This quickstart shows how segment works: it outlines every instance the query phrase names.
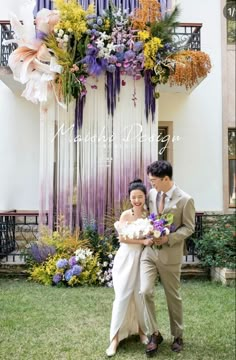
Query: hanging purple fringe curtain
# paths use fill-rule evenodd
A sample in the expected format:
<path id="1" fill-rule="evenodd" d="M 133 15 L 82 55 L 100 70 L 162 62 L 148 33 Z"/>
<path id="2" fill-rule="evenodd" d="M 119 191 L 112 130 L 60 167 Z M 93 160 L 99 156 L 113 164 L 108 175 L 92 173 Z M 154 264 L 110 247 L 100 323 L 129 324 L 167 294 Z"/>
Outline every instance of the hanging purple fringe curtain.
<path id="1" fill-rule="evenodd" d="M 78 0 L 79 3 L 86 9 L 91 3 L 95 3 L 96 11 L 98 15 L 101 15 L 105 9 L 107 9 L 109 5 L 109 0 L 96 0 L 95 2 L 92 0 Z M 117 7 L 122 9 L 123 10 L 127 10 L 131 13 L 138 5 L 138 0 L 112 0 L 113 4 Z M 53 9 L 53 1 L 51 0 L 37 0 L 36 5 L 35 11 L 37 12 L 43 8 Z M 172 9 L 172 1 L 174 0 L 157 0 L 160 4 L 161 8 L 161 12 L 164 17 L 164 14 Z"/>
<path id="2" fill-rule="evenodd" d="M 53 1 L 51 0 L 37 0 L 36 5 L 36 12 L 37 12 L 43 8 L 52 9 L 53 9 Z"/>

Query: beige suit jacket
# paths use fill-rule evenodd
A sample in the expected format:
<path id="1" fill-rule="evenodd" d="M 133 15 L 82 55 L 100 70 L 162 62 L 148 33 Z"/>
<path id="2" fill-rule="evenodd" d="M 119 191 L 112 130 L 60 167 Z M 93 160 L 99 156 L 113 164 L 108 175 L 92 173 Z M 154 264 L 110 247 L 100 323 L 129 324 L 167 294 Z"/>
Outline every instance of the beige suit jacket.
<path id="1" fill-rule="evenodd" d="M 194 202 L 192 198 L 186 193 L 177 187 L 176 187 L 169 202 L 164 206 L 163 214 L 172 213 L 174 216 L 174 222 L 176 229 L 176 231 L 170 234 L 168 243 L 163 245 L 159 252 L 159 258 L 162 263 L 167 264 L 178 264 L 182 263 L 183 256 L 186 252 L 185 240 L 194 232 L 195 228 L 195 213 Z M 151 189 L 148 195 L 148 201 L 149 209 L 150 213 L 154 213 L 157 214 L 157 210 L 156 203 L 157 192 L 155 189 Z"/>

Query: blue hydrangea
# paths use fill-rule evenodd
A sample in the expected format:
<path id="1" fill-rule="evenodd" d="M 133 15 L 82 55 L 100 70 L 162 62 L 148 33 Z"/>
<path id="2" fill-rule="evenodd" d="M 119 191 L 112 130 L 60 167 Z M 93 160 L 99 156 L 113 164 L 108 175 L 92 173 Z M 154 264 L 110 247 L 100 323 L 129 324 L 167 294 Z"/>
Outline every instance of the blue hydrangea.
<path id="1" fill-rule="evenodd" d="M 65 275 L 65 279 L 67 282 L 72 278 L 73 274 L 73 270 L 71 269 L 70 269 L 66 271 L 64 277 Z"/>
<path id="2" fill-rule="evenodd" d="M 77 260 L 76 262 L 76 258 L 77 257 L 73 256 L 69 259 L 69 264 L 72 268 L 75 264 L 76 266 Z"/>
<path id="3" fill-rule="evenodd" d="M 82 267 L 78 265 L 74 265 L 72 269 L 72 274 L 76 276 L 79 276 L 82 271 Z"/>
<path id="4" fill-rule="evenodd" d="M 97 19 L 97 23 L 100 27 L 103 23 L 103 22 L 102 18 L 98 17 Z"/>
<path id="5" fill-rule="evenodd" d="M 67 265 L 68 267 L 68 260 L 66 259 L 59 259 L 56 264 L 56 266 L 58 269 L 62 269 L 66 267 Z"/>
<path id="6" fill-rule="evenodd" d="M 58 273 L 54 275 L 53 278 L 53 283 L 58 284 L 62 279 L 62 274 Z"/>

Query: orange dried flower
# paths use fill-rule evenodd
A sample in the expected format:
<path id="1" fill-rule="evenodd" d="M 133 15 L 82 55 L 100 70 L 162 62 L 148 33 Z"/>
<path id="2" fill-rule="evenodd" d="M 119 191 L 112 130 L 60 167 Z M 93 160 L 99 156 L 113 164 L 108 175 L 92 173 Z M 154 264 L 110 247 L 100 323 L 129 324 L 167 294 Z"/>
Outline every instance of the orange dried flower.
<path id="1" fill-rule="evenodd" d="M 185 85 L 187 89 L 191 88 L 197 83 L 199 79 L 207 76 L 211 69 L 211 62 L 209 56 L 205 53 L 200 51 L 184 50 L 171 56 L 170 55 L 170 59 L 174 60 L 175 64 L 175 69 L 170 75 L 169 80 L 171 85 Z"/>
<path id="2" fill-rule="evenodd" d="M 139 2 L 139 6 L 134 10 L 134 14 L 131 20 L 132 22 L 133 28 L 137 29 L 142 30 L 146 29 L 148 23 L 152 23 L 156 21 L 161 19 L 160 4 L 155 0 L 140 0 Z"/>

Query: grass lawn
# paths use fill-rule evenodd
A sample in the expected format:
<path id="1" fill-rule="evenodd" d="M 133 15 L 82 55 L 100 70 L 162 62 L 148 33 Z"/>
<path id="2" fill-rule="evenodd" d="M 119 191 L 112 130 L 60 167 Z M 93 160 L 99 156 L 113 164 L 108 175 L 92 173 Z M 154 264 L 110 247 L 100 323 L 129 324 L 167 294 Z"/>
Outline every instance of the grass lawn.
<path id="1" fill-rule="evenodd" d="M 105 350 L 109 343 L 109 328 L 113 297 L 113 290 L 108 288 L 63 288 L 47 287 L 23 280 L 11 279 L 0 279 L 0 360 L 101 360 L 106 359 Z M 206 281 L 192 281 L 182 281 L 182 295 L 184 303 L 185 333 L 185 350 L 179 354 L 172 353 L 170 349 L 170 337 L 168 317 L 163 288 L 159 285 L 156 292 L 156 300 L 159 324 L 164 340 L 160 347 L 159 353 L 155 358 L 162 360 L 172 359 L 201 360 L 235 360 L 235 289 L 231 287 L 226 287 Z M 138 336 L 122 341 L 115 359 L 120 360 L 134 359 L 138 360 L 147 359 L 144 352 L 145 346 L 139 343 Z"/>

